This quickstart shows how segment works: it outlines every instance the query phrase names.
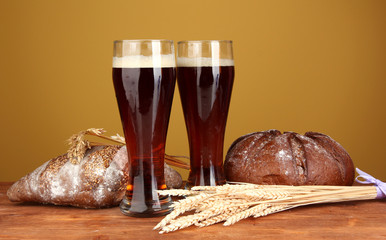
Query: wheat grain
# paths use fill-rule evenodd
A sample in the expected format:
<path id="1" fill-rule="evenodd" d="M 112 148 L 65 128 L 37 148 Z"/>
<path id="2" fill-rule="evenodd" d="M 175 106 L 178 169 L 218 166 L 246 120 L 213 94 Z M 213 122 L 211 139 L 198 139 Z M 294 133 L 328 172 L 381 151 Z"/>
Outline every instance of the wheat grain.
<path id="1" fill-rule="evenodd" d="M 217 186 L 195 186 L 191 188 L 191 190 L 196 191 L 217 191 L 215 190 L 219 187 Z"/>
<path id="2" fill-rule="evenodd" d="M 219 193 L 224 193 L 228 192 L 232 190 L 236 190 L 238 191 L 250 189 L 256 189 L 261 188 L 262 185 L 250 184 L 237 185 L 225 184 L 226 185 L 216 186 L 195 186 L 191 188 L 191 190 L 196 191 L 213 191 Z"/>
<path id="3" fill-rule="evenodd" d="M 163 228 L 165 226 L 171 221 L 177 217 L 181 214 L 183 213 L 181 209 L 176 209 L 171 212 L 156 225 L 153 229 L 154 230 Z"/>
<path id="4" fill-rule="evenodd" d="M 286 205 L 274 205 L 260 212 L 254 213 L 256 214 L 250 215 L 256 218 L 264 216 L 281 211 L 283 211 L 294 207 L 289 207 Z"/>
<path id="5" fill-rule="evenodd" d="M 173 203 L 170 207 L 174 208 L 172 212 L 168 214 L 165 218 L 161 220 L 161 222 L 156 225 L 153 229 L 158 229 L 162 228 L 172 221 L 174 219 L 180 215 L 186 212 L 194 209 L 196 205 L 204 199 L 210 197 L 210 195 L 205 193 L 202 193 L 202 194 L 189 197 L 185 198 L 187 199 L 180 200 L 177 202 Z"/>
<path id="6" fill-rule="evenodd" d="M 257 189 L 261 188 L 260 185 L 251 184 L 239 185 L 233 185 L 228 184 L 220 186 L 216 189 L 217 194 L 218 193 L 229 193 L 235 191 L 241 191 L 246 190 Z"/>
<path id="7" fill-rule="evenodd" d="M 177 189 L 171 189 L 169 190 L 163 190 L 157 191 L 160 195 L 164 195 L 177 196 L 185 196 L 198 195 L 198 192 L 189 190 Z"/>
<path id="8" fill-rule="evenodd" d="M 196 224 L 201 221 L 221 214 L 228 211 L 229 208 L 231 208 L 231 205 L 227 204 L 223 204 L 219 203 L 219 204 L 205 210 L 199 213 L 191 215 L 181 217 L 175 220 L 170 221 L 170 224 L 164 227 L 162 227 L 161 234 L 185 228 L 190 226 Z"/>
<path id="9" fill-rule="evenodd" d="M 267 209 L 270 205 L 268 204 L 260 204 L 238 213 L 227 219 L 227 220 L 224 224 L 224 226 L 227 226 L 232 225 L 237 222 L 241 220 L 249 217 Z"/>
<path id="10" fill-rule="evenodd" d="M 72 135 L 67 141 L 70 146 L 67 152 L 67 155 L 70 160 L 71 164 L 79 164 L 81 160 L 82 160 L 87 149 L 91 148 L 90 144 L 87 140 L 83 139 L 87 132 L 87 129 L 86 131 L 82 131 L 77 134 Z"/>
<path id="11" fill-rule="evenodd" d="M 246 203 L 248 203 L 248 200 L 244 199 L 225 198 L 221 195 L 218 195 L 211 198 L 205 200 L 196 206 L 195 211 L 197 212 L 201 212 L 205 210 L 216 206 L 217 205 L 230 206 L 234 207 L 241 206 L 246 206 Z"/>
<path id="12" fill-rule="evenodd" d="M 111 140 L 112 139 L 116 141 L 121 142 L 123 144 L 125 144 L 125 138 L 124 137 L 119 135 L 120 134 L 116 134 L 116 135 L 111 136 Z"/>
<path id="13" fill-rule="evenodd" d="M 229 208 L 228 207 L 227 211 L 219 215 L 212 217 L 200 222 L 196 223 L 195 225 L 199 227 L 203 227 L 215 224 L 226 220 L 232 216 L 234 214 L 245 210 L 249 207 L 247 206 L 234 206 Z"/>
<path id="14" fill-rule="evenodd" d="M 224 201 L 226 201 L 220 196 L 215 196 L 204 200 L 198 205 L 196 206 L 195 211 L 196 212 L 200 212 L 204 210 L 212 207 L 217 204 L 219 204 Z"/>
<path id="15" fill-rule="evenodd" d="M 179 218 L 175 220 L 170 221 L 170 224 L 166 226 L 162 227 L 162 229 L 160 232 L 160 234 L 169 232 L 188 227 L 203 219 L 205 219 L 209 217 L 214 214 L 213 211 L 209 210 L 207 210 L 197 214 L 185 216 Z"/>
<path id="16" fill-rule="evenodd" d="M 171 206 L 171 207 L 176 208 L 186 209 L 186 211 L 192 210 L 195 206 L 197 204 L 205 199 L 206 199 L 213 196 L 212 194 L 202 193 L 198 195 L 189 196 L 186 198 L 173 203 Z"/>
<path id="17" fill-rule="evenodd" d="M 230 195 L 247 198 L 252 201 L 262 200 L 277 199 L 282 199 L 287 197 L 291 194 L 287 191 L 274 190 L 254 189 L 256 190 L 250 190 L 239 192 L 230 193 Z"/>

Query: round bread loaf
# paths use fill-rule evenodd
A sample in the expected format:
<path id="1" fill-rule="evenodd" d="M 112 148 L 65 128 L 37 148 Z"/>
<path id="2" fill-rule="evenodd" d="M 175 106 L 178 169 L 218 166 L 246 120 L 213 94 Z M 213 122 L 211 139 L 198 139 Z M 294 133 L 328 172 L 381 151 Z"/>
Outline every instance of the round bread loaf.
<path id="1" fill-rule="evenodd" d="M 354 165 L 349 155 L 341 145 L 328 136 L 317 132 L 308 132 L 302 135 L 292 132 L 284 132 L 283 134 L 277 130 L 268 130 L 268 131 L 252 133 L 241 137 L 234 141 L 227 153 L 224 165 L 225 176 L 228 181 L 245 182 L 259 184 L 298 185 L 352 185 L 354 180 Z"/>

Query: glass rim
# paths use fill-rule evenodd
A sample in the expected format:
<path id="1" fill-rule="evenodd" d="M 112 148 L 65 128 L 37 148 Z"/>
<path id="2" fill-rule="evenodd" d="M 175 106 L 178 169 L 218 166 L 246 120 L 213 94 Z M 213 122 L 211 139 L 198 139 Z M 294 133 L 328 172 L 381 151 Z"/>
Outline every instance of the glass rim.
<path id="1" fill-rule="evenodd" d="M 125 39 L 123 40 L 113 40 L 114 44 L 117 43 L 130 42 L 134 43 L 153 42 L 166 42 L 173 43 L 173 40 L 165 39 Z"/>
<path id="2" fill-rule="evenodd" d="M 233 41 L 231 40 L 184 40 L 182 41 L 178 41 L 177 44 L 186 43 L 208 43 L 213 42 L 228 43 L 233 43 Z"/>

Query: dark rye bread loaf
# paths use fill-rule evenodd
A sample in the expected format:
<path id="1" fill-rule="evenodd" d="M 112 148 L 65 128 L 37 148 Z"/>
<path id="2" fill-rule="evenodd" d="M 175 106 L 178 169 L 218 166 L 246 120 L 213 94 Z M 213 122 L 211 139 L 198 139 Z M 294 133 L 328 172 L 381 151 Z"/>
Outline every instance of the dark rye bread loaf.
<path id="1" fill-rule="evenodd" d="M 227 153 L 224 165 L 225 174 L 228 181 L 245 182 L 260 184 L 306 185 L 352 185 L 354 178 L 354 165 L 349 155 L 341 145 L 328 136 L 320 133 L 312 132 L 308 132 L 302 135 L 292 132 L 286 132 L 282 133 L 277 130 L 270 130 L 262 132 L 257 132 L 246 135 L 239 138 L 232 144 Z"/>

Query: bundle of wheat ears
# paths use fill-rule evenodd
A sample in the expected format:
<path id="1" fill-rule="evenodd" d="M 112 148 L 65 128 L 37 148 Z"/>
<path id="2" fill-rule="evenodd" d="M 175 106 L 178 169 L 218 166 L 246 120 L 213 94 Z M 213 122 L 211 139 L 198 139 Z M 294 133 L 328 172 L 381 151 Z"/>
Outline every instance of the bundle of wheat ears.
<path id="1" fill-rule="evenodd" d="M 68 140 L 69 148 L 67 153 L 73 164 L 78 164 L 84 156 L 86 151 L 92 147 L 95 146 L 107 145 L 106 143 L 92 142 L 86 139 L 86 136 L 94 136 L 114 143 L 114 145 L 125 145 L 125 138 L 117 134 L 114 136 L 110 136 L 103 135 L 107 132 L 102 128 L 90 128 L 80 132 L 71 136 Z M 165 162 L 170 165 L 189 170 L 190 167 L 188 163 L 179 159 L 180 158 L 188 158 L 184 156 L 174 156 L 165 154 Z"/>
<path id="2" fill-rule="evenodd" d="M 159 191 L 160 195 L 183 196 L 187 198 L 172 203 L 173 211 L 166 216 L 163 220 L 154 227 L 154 230 L 159 230 L 160 234 L 174 231 L 194 225 L 200 227 L 208 226 L 220 222 L 224 222 L 223 226 L 228 226 L 248 217 L 260 217 L 297 207 L 312 204 L 375 199 L 386 198 L 386 184 L 357 169 L 359 175 L 356 181 L 367 184 L 371 182 L 374 186 L 299 186 L 275 185 L 260 185 L 245 183 L 231 183 L 221 186 L 197 186 L 190 189 L 192 190 L 167 190 Z M 364 181 L 358 179 L 363 177 Z"/>

